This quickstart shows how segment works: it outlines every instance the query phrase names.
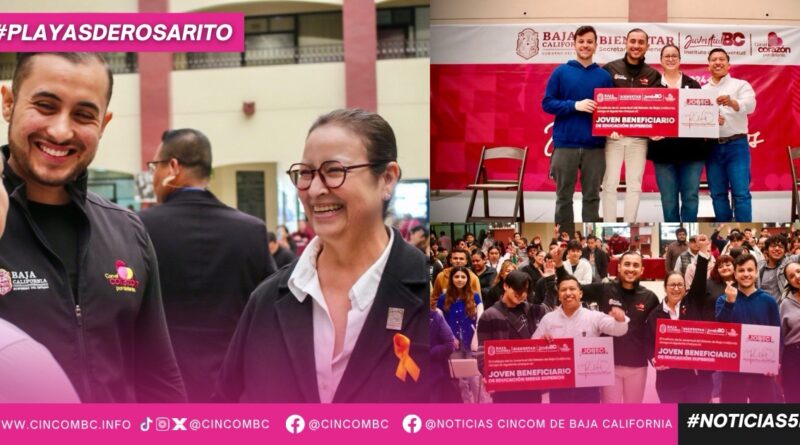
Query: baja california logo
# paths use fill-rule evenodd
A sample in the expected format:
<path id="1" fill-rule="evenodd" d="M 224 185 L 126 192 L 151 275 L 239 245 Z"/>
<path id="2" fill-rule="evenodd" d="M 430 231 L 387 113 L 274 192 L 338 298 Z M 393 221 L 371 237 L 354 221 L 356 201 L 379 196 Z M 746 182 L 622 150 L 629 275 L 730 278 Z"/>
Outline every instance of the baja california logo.
<path id="1" fill-rule="evenodd" d="M 108 281 L 110 285 L 114 286 L 117 292 L 136 292 L 139 285 L 139 281 L 135 279 L 133 270 L 127 266 L 125 262 L 121 260 L 117 260 L 115 264 L 116 274 L 105 273 L 105 277 Z"/>
<path id="2" fill-rule="evenodd" d="M 13 288 L 12 278 L 10 273 L 4 269 L 0 269 L 0 296 L 3 296 L 10 292 Z"/>
<path id="3" fill-rule="evenodd" d="M 523 58 L 527 60 L 537 55 L 539 51 L 538 33 L 533 28 L 526 28 L 518 33 L 516 48 L 516 53 Z"/>

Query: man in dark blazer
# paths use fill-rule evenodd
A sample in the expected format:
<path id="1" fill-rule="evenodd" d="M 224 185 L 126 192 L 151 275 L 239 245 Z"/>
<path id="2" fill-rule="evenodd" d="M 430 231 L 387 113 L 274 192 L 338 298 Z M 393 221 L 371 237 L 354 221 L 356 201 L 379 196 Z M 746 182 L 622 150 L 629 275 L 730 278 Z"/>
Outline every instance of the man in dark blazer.
<path id="1" fill-rule="evenodd" d="M 429 368 L 430 336 L 429 332 L 428 281 L 424 254 L 403 240 L 395 229 L 391 250 L 373 303 L 333 399 L 333 403 L 427 402 L 432 388 Z M 307 297 L 301 303 L 290 290 L 288 281 L 296 265 L 296 261 L 264 282 L 254 291 L 232 340 L 221 371 L 214 401 L 262 403 L 320 403 L 320 398 L 316 377 L 312 299 Z M 410 340 L 410 357 L 421 370 L 416 381 L 410 374 L 401 379 L 397 374 L 400 361 L 395 349 L 395 334 L 401 334 Z M 395 325 L 391 319 L 391 314 L 402 314 L 402 322 Z"/>
<path id="2" fill-rule="evenodd" d="M 593 267 L 593 282 L 599 282 L 608 276 L 608 269 L 609 259 L 608 255 L 601 247 L 600 242 L 594 234 L 587 235 L 587 246 L 583 248 L 582 257 L 588 260 Z"/>
<path id="3" fill-rule="evenodd" d="M 183 375 L 190 402 L 209 402 L 225 351 L 250 294 L 262 280 L 277 270 L 267 244 L 267 230 L 263 221 L 225 205 L 207 190 L 212 164 L 210 141 L 201 132 L 191 129 L 165 131 L 154 160 L 147 163 L 153 173 L 154 188 L 159 205 L 144 211 L 140 214 L 156 250 L 168 328 L 179 366 Z"/>

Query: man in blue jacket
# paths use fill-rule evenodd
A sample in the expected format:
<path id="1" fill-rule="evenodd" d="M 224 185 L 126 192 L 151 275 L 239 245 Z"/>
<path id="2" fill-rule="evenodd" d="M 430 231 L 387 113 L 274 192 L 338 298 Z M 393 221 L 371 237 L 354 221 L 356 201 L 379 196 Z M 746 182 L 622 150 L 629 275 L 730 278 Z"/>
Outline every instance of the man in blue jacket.
<path id="1" fill-rule="evenodd" d="M 611 75 L 592 60 L 597 47 L 597 32 L 590 26 L 581 26 L 576 30 L 574 44 L 577 58 L 556 68 L 549 79 L 542 105 L 545 112 L 555 115 L 553 131 L 553 143 L 554 149 L 551 161 L 551 174 L 557 182 L 557 198 L 554 222 L 569 233 L 574 233 L 573 196 L 579 170 L 583 196 L 582 221 L 587 222 L 599 221 L 599 191 L 605 171 L 605 137 L 592 137 L 592 116 L 597 104 L 593 99 L 595 88 L 613 87 Z"/>
<path id="2" fill-rule="evenodd" d="M 750 255 L 740 255 L 735 262 L 734 276 L 736 283 L 736 288 L 731 281 L 727 285 L 724 295 L 719 296 L 716 303 L 716 321 L 735 323 L 775 326 L 780 326 L 780 320 L 779 311 L 775 297 L 756 287 L 756 279 L 758 275 L 756 259 Z M 773 376 L 747 373 L 724 372 L 721 393 L 721 403 L 746 403 L 748 399 L 752 403 L 776 403 Z"/>

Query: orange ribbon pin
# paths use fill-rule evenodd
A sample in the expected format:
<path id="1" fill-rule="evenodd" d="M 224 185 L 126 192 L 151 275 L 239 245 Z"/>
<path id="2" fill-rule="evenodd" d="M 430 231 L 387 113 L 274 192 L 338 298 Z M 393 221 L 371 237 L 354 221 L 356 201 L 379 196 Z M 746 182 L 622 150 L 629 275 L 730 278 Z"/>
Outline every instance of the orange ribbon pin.
<path id="1" fill-rule="evenodd" d="M 414 381 L 418 381 L 420 372 L 420 369 L 410 355 L 410 339 L 404 335 L 397 333 L 393 336 L 394 351 L 399 360 L 395 375 L 399 379 L 404 382 L 406 381 L 406 375 L 410 374 Z"/>

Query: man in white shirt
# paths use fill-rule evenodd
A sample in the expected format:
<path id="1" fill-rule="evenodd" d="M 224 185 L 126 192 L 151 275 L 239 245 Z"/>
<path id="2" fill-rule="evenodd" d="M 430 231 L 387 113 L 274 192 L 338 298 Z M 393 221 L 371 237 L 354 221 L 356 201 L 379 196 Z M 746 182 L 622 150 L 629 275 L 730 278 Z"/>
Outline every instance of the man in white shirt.
<path id="1" fill-rule="evenodd" d="M 541 320 L 532 337 L 549 339 L 558 338 L 597 337 L 601 335 L 621 336 L 627 333 L 629 319 L 619 306 L 612 306 L 608 314 L 602 312 L 590 310 L 580 305 L 583 294 L 582 289 L 574 276 L 567 276 L 558 282 L 558 297 L 561 305 L 553 311 L 546 314 Z M 550 391 L 550 401 L 556 403 L 599 403 L 600 395 L 596 387 L 589 388 L 559 389 Z"/>
<path id="2" fill-rule="evenodd" d="M 750 188 L 750 152 L 748 142 L 748 115 L 752 113 L 756 106 L 755 92 L 750 84 L 743 80 L 729 76 L 730 62 L 727 52 L 720 47 L 711 50 L 708 57 L 711 80 L 702 88 L 714 91 L 717 96 L 716 100 L 720 111 L 719 119 L 720 123 L 719 140 L 714 146 L 706 164 L 707 177 L 711 193 L 716 222 L 741 221 L 752 221 L 752 210 Z M 729 190 L 733 198 L 733 208 L 729 199 Z"/>

